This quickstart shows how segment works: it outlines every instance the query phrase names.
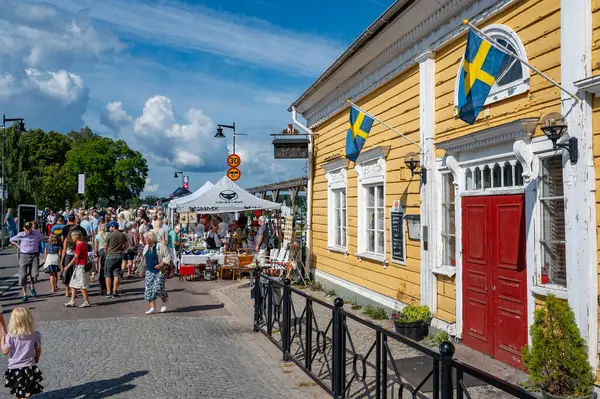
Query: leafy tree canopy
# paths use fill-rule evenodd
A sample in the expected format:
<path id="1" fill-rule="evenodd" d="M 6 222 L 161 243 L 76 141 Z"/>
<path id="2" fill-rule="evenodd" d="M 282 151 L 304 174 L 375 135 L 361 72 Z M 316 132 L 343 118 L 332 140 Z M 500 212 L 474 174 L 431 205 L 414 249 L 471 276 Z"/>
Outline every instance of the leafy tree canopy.
<path id="1" fill-rule="evenodd" d="M 81 173 L 86 174 L 85 201 L 90 205 L 100 202 L 115 205 L 123 203 L 138 197 L 145 185 L 148 169 L 147 163 L 140 153 L 132 149 L 122 140 L 115 141 L 95 134 L 87 127 L 77 131 L 71 131 L 65 135 L 54 131 L 46 132 L 40 129 L 33 129 L 23 133 L 11 127 L 6 130 L 5 143 L 5 172 L 8 191 L 8 206 L 16 206 L 20 204 L 35 204 L 39 207 L 49 207 L 57 209 L 64 207 L 66 202 L 73 204 L 82 200 L 77 193 L 77 175 Z"/>

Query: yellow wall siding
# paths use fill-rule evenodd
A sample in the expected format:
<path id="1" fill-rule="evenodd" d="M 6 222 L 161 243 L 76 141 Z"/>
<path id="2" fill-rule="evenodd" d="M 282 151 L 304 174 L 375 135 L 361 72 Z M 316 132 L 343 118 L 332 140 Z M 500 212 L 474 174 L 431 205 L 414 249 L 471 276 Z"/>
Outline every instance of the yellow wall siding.
<path id="1" fill-rule="evenodd" d="M 560 90 L 532 71 L 530 79 L 530 91 L 490 105 L 483 109 L 475 124 L 471 126 L 462 121 L 455 116 L 454 93 L 457 72 L 466 47 L 466 35 L 439 50 L 436 56 L 436 143 L 473 133 L 482 129 L 506 123 L 512 120 L 530 117 L 540 117 L 551 111 L 560 111 Z M 503 24 L 515 31 L 524 44 L 529 61 L 556 81 L 560 81 L 560 0 L 537 0 L 518 3 L 489 20 L 486 24 Z M 437 296 L 438 308 L 437 317 L 445 321 L 454 322 L 456 317 L 455 280 L 441 275 L 438 279 L 438 292 Z M 542 134 L 538 127 L 536 134 Z M 443 155 L 443 151 L 438 151 L 438 155 Z M 489 116 L 484 116 L 487 109 Z"/>
<path id="2" fill-rule="evenodd" d="M 406 234 L 406 243 L 407 265 L 399 265 L 391 261 L 389 211 L 394 200 L 401 199 L 407 214 L 418 214 L 420 205 L 419 184 L 418 176 L 412 179 L 410 171 L 405 168 L 403 160 L 406 153 L 418 151 L 418 148 L 392 131 L 377 123 L 373 126 L 363 151 L 378 146 L 392 146 L 386 161 L 385 205 L 387 257 L 390 263 L 387 268 L 380 263 L 363 258 L 360 262 L 354 254 L 357 252 L 358 220 L 358 186 L 357 175 L 351 163 L 347 175 L 347 212 L 348 248 L 349 256 L 328 250 L 327 201 L 327 183 L 323 166 L 328 158 L 337 155 L 343 156 L 345 152 L 345 138 L 348 120 L 348 110 L 337 114 L 315 129 L 315 166 L 313 192 L 313 264 L 318 269 L 387 296 L 406 303 L 417 303 L 420 297 L 420 252 L 419 241 L 411 241 Z M 416 66 L 364 98 L 357 104 L 416 141 L 419 142 L 419 72 Z"/>

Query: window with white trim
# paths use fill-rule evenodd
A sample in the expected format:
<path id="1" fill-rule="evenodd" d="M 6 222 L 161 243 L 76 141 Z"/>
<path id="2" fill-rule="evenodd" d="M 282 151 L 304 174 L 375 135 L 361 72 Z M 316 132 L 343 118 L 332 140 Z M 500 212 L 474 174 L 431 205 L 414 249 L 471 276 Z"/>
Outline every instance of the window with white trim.
<path id="1" fill-rule="evenodd" d="M 326 172 L 326 177 L 328 185 L 328 213 L 328 249 L 336 251 L 347 252 L 347 203 L 346 199 L 347 167 L 348 163 L 346 159 L 337 159 L 322 166 Z"/>
<path id="2" fill-rule="evenodd" d="M 336 247 L 345 249 L 347 247 L 346 218 L 346 188 L 332 190 L 333 210 L 333 246 Z"/>
<path id="3" fill-rule="evenodd" d="M 455 215 L 455 194 L 454 179 L 452 173 L 444 173 L 442 176 L 442 196 L 441 200 L 442 222 L 441 226 L 442 248 L 442 266 L 447 266 L 456 267 L 456 238 Z"/>
<path id="4" fill-rule="evenodd" d="M 355 169 L 358 179 L 358 220 L 357 255 L 360 259 L 364 258 L 384 263 L 387 259 L 386 227 L 386 198 L 385 193 L 386 157 L 389 151 L 389 147 L 376 147 L 361 153 L 355 165 Z"/>
<path id="5" fill-rule="evenodd" d="M 563 184 L 563 173 L 562 154 L 542 159 L 540 171 L 540 210 L 541 234 L 540 238 L 541 262 L 539 273 L 538 284 L 556 286 L 566 288 L 567 284 L 566 275 L 566 252 L 565 229 L 565 198 Z"/>
<path id="6" fill-rule="evenodd" d="M 372 253 L 380 255 L 385 255 L 385 211 L 384 188 L 382 184 L 366 187 L 367 198 L 366 209 L 367 222 L 366 231 L 367 242 L 366 251 Z"/>
<path id="7" fill-rule="evenodd" d="M 488 105 L 526 92 L 530 90 L 529 68 L 520 62 L 509 57 L 505 57 L 505 61 L 501 70 L 503 71 L 489 92 L 485 105 Z M 495 24 L 484 27 L 482 31 L 497 41 L 498 43 L 527 61 L 527 56 L 525 48 L 517 34 L 507 26 L 499 24 Z M 462 61 L 457 72 L 456 86 L 459 81 L 459 75 L 462 71 Z M 455 86 L 455 106 L 458 106 L 458 90 Z"/>

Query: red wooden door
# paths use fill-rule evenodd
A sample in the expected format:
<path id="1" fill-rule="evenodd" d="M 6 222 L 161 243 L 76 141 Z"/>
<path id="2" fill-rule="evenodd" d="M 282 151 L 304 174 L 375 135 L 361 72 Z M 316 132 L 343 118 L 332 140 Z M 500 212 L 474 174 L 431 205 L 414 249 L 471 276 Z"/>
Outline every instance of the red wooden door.
<path id="1" fill-rule="evenodd" d="M 463 305 L 464 343 L 469 346 L 515 367 L 523 368 L 521 357 L 521 347 L 527 344 L 526 285 L 524 199 L 524 195 L 508 195 L 504 196 L 463 197 Z"/>

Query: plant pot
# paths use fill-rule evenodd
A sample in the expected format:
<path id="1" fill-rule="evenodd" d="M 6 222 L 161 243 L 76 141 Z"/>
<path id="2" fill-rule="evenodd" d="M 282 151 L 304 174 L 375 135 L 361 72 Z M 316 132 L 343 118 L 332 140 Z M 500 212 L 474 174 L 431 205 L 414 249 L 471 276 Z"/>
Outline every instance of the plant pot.
<path id="1" fill-rule="evenodd" d="M 397 333 L 414 340 L 419 341 L 423 339 L 428 335 L 429 331 L 429 321 L 407 322 L 399 322 L 395 321 L 394 323 L 395 329 Z"/>
<path id="2" fill-rule="evenodd" d="M 548 393 L 544 391 L 542 391 L 542 398 L 545 399 L 591 399 L 595 396 L 594 395 L 593 393 L 589 395 L 582 397 L 571 397 L 559 396 Z"/>

